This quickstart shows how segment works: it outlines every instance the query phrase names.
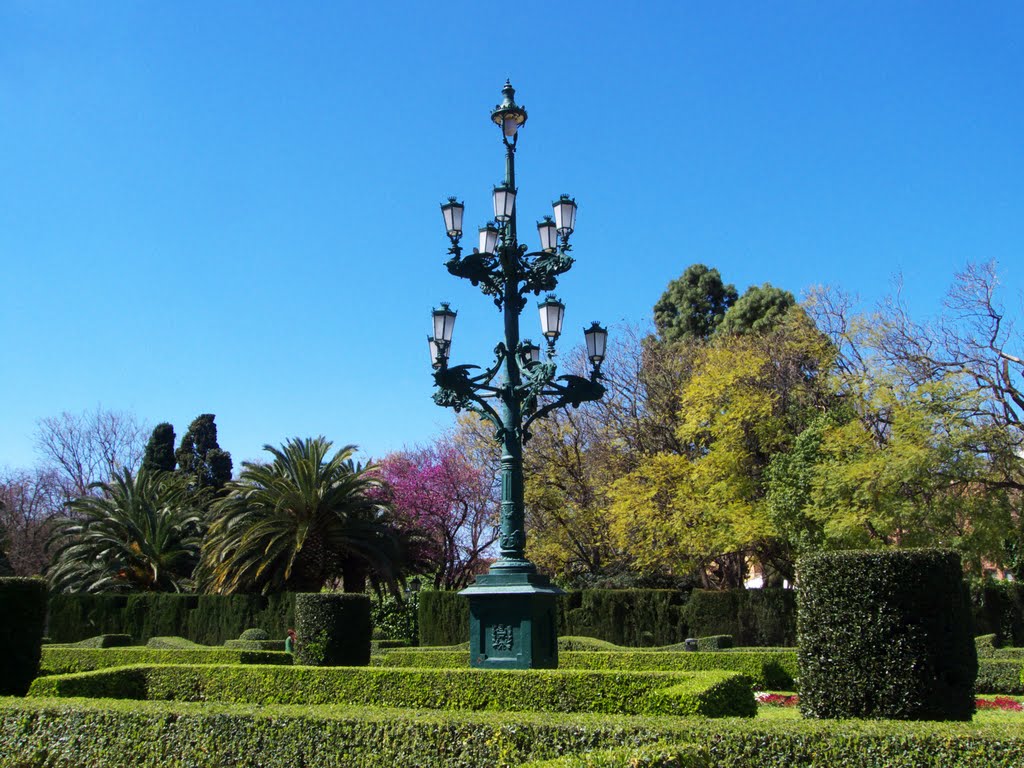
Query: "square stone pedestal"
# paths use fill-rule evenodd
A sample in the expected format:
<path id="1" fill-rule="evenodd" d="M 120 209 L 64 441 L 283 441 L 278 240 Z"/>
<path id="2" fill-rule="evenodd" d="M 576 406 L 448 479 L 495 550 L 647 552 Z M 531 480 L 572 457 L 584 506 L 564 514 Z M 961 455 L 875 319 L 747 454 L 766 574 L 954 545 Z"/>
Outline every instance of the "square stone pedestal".
<path id="1" fill-rule="evenodd" d="M 477 576 L 476 583 L 460 592 L 470 600 L 470 658 L 472 667 L 495 669 L 557 668 L 558 663 L 556 598 L 564 592 L 550 583 L 549 578 L 534 572 L 491 573 Z"/>

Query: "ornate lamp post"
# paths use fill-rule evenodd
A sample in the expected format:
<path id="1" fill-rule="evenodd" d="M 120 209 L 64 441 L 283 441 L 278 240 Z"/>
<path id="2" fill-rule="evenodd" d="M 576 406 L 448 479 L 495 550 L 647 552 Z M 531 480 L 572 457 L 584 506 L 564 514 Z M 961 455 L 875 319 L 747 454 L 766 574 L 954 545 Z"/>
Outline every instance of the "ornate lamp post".
<path id="1" fill-rule="evenodd" d="M 464 206 L 453 197 L 441 206 L 450 245 L 447 271 L 480 287 L 504 315 L 504 340 L 495 347 L 495 362 L 485 370 L 473 365 L 448 366 L 455 314 L 445 303 L 433 311 L 434 333 L 428 340 L 437 390 L 433 396 L 437 405 L 476 412 L 495 427 L 494 439 L 502 448 L 501 465 L 502 489 L 499 559 L 463 593 L 470 601 L 472 666 L 496 668 L 548 668 L 557 666 L 555 597 L 562 592 L 525 557 L 524 493 L 522 453 L 532 423 L 557 408 L 598 399 L 605 391 L 599 380 L 608 332 L 596 322 L 584 332 L 592 368 L 589 378 L 571 375 L 556 376 L 555 344 L 561 333 L 565 307 L 553 294 L 559 276 L 571 268 L 569 238 L 575 228 L 576 202 L 565 194 L 553 203 L 553 215 L 537 223 L 541 249 L 532 252 L 517 239 L 515 156 L 519 130 L 527 120 L 526 109 L 516 104 L 514 88 L 507 82 L 502 90 L 503 102 L 494 109 L 490 118 L 501 128 L 506 157 L 504 182 L 493 189 L 494 222 L 479 229 L 479 245 L 464 257 L 460 244 Z M 542 361 L 540 346 L 520 337 L 519 318 L 529 295 L 547 294 L 539 306 L 542 332 L 547 342 L 547 361 Z"/>

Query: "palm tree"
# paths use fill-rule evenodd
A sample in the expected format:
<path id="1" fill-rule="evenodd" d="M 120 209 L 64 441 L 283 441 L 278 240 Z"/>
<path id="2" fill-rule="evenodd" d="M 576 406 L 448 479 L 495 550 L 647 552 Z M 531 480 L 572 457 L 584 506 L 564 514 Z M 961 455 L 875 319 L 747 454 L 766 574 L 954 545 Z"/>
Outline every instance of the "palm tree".
<path id="1" fill-rule="evenodd" d="M 345 592 L 363 592 L 368 578 L 393 588 L 397 580 L 400 555 L 399 541 L 383 506 L 374 498 L 379 484 L 372 467 L 353 462 L 355 446 L 347 445 L 328 458 L 332 443 L 320 437 L 313 439 L 292 439 L 279 449 L 265 444 L 273 459 L 269 464 L 244 462 L 240 479 L 227 483 L 226 496 L 213 504 L 214 517 L 204 548 L 198 579 L 208 591 L 224 593 L 243 591 L 319 591 L 330 579 L 343 578 Z"/>
<path id="2" fill-rule="evenodd" d="M 142 469 L 135 476 L 126 468 L 120 473 L 115 472 L 110 483 L 94 483 L 88 488 L 99 490 L 101 494 L 78 497 L 68 503 L 69 515 L 57 522 L 48 545 L 56 554 L 47 574 L 54 590 L 71 592 L 136 591 L 180 592 L 191 588 L 191 577 L 199 558 L 202 533 L 202 520 L 195 503 L 171 474 Z"/>

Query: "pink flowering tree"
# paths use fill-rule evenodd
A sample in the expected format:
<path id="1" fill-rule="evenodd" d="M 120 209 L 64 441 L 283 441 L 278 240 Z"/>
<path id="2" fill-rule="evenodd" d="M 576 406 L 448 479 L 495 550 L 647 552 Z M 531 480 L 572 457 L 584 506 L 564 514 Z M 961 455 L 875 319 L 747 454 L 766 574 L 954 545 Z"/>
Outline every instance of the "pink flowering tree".
<path id="1" fill-rule="evenodd" d="M 430 446 L 392 453 L 377 463 L 383 484 L 383 500 L 390 505 L 407 542 L 409 571 L 419 567 L 432 574 L 435 588 L 459 589 L 469 584 L 474 576 L 484 571 L 491 555 L 490 550 L 497 537 L 498 503 L 495 496 L 494 481 L 485 468 L 474 466 L 450 438 L 444 437 Z"/>

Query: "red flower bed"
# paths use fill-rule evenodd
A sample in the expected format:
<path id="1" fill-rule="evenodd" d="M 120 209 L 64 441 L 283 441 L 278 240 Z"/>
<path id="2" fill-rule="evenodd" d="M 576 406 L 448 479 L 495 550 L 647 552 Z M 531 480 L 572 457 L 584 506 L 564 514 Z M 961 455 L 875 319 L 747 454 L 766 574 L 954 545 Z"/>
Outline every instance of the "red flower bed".
<path id="1" fill-rule="evenodd" d="M 976 699 L 976 706 L 978 710 L 985 710 L 1020 711 L 1024 710 L 1024 705 L 1010 697 L 1000 696 L 993 699 Z"/>

